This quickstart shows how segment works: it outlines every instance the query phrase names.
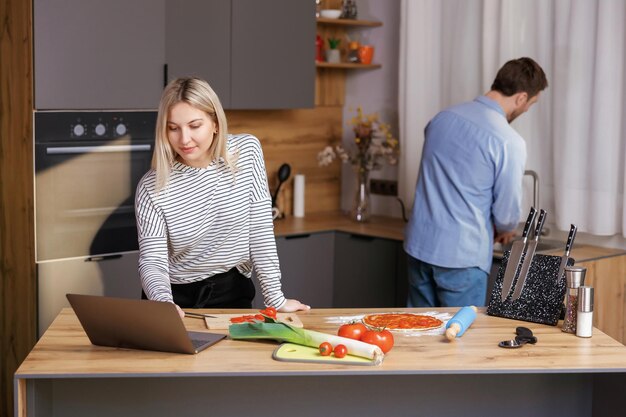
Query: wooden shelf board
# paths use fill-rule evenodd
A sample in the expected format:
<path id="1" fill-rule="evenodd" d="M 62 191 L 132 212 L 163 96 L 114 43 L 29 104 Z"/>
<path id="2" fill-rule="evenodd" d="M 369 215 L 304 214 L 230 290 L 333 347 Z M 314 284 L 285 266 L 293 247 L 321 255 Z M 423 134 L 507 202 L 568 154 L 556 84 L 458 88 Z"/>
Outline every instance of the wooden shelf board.
<path id="1" fill-rule="evenodd" d="M 360 26 L 375 27 L 382 26 L 382 22 L 376 21 L 361 20 L 347 19 L 337 19 L 323 18 L 319 17 L 321 18 L 317 18 L 317 23 L 320 24 L 336 25 L 349 26 Z"/>
<path id="2" fill-rule="evenodd" d="M 381 64 L 369 64 L 345 63 L 346 62 L 338 63 L 316 62 L 316 68 L 325 68 L 348 69 L 372 69 L 381 68 Z"/>

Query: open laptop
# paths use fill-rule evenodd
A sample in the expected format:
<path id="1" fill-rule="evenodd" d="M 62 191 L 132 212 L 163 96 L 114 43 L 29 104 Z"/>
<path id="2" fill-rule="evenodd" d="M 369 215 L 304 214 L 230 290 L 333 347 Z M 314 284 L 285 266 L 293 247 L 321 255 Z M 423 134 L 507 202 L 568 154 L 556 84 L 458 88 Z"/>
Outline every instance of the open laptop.
<path id="1" fill-rule="evenodd" d="M 74 294 L 66 294 L 68 299 L 89 339 L 94 345 L 190 354 L 197 353 L 225 338 L 223 334 L 187 331 L 180 317 L 174 304 L 166 302 Z"/>

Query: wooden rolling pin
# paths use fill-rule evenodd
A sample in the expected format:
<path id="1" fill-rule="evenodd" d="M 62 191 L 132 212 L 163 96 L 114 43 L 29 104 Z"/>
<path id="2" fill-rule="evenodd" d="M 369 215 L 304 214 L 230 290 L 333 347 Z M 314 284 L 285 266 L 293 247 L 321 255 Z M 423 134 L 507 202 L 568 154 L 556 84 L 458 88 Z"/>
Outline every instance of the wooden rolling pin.
<path id="1" fill-rule="evenodd" d="M 476 318 L 477 310 L 476 306 L 467 306 L 460 309 L 448 322 L 446 326 L 445 336 L 449 340 L 453 340 L 457 337 L 461 337 L 464 333 L 471 325 Z"/>

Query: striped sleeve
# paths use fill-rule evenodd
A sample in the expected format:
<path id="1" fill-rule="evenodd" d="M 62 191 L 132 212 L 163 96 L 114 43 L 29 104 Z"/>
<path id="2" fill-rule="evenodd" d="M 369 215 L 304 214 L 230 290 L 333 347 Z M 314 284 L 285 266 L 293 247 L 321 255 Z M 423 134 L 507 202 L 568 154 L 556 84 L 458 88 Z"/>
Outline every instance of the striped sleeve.
<path id="1" fill-rule="evenodd" d="M 254 138 L 252 150 L 252 184 L 250 192 L 250 256 L 256 272 L 266 306 L 282 307 L 286 301 L 281 288 L 281 275 L 276 246 L 271 208 L 271 201 L 262 150 L 258 139 Z"/>
<path id="2" fill-rule="evenodd" d="M 139 183 L 136 195 L 135 206 L 138 234 L 139 254 L 139 273 L 143 289 L 149 299 L 160 301 L 173 302 L 173 298 L 169 276 L 168 251 L 165 222 L 163 215 L 155 205 L 144 183 L 148 175 Z"/>

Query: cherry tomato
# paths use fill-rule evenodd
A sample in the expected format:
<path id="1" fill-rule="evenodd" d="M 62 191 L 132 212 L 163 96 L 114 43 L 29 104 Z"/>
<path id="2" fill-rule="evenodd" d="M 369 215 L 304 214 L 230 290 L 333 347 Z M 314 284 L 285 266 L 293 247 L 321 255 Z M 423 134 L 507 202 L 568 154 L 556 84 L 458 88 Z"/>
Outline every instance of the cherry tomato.
<path id="1" fill-rule="evenodd" d="M 367 327 L 363 323 L 357 322 L 353 322 L 345 324 L 339 327 L 338 334 L 339 336 L 357 340 L 360 340 L 363 334 L 367 331 Z"/>
<path id="2" fill-rule="evenodd" d="M 392 333 L 388 330 L 384 329 L 382 330 L 368 330 L 365 332 L 360 340 L 366 343 L 372 344 L 380 347 L 384 354 L 390 351 L 394 344 L 394 339 Z"/>
<path id="3" fill-rule="evenodd" d="M 321 356 L 329 356 L 333 350 L 333 349 L 332 345 L 328 342 L 324 342 L 319 345 L 319 351 Z"/>
<path id="4" fill-rule="evenodd" d="M 334 349 L 334 356 L 338 358 L 342 358 L 346 356 L 347 352 L 347 350 L 346 346 L 342 344 L 338 344 Z"/>

